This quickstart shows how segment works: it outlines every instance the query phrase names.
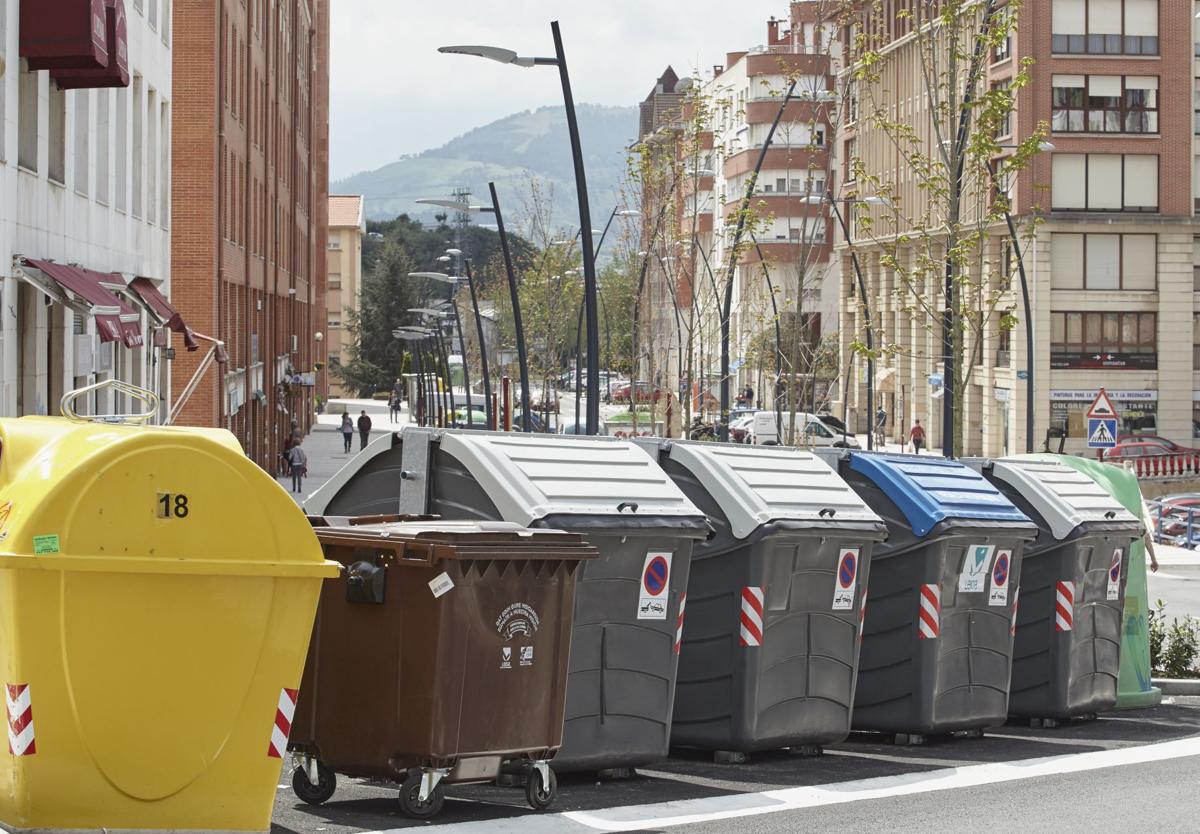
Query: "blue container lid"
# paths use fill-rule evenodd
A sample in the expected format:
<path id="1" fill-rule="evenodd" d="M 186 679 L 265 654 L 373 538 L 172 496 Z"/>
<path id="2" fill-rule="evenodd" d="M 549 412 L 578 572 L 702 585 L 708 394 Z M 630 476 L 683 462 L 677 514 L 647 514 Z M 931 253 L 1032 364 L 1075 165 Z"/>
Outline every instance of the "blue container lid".
<path id="1" fill-rule="evenodd" d="M 878 454 L 854 452 L 850 456 L 850 469 L 872 480 L 902 512 L 917 537 L 925 537 L 939 522 L 950 520 L 992 521 L 1002 526 L 1013 524 L 1030 525 L 1031 520 L 979 473 L 956 461 L 931 456 Z"/>

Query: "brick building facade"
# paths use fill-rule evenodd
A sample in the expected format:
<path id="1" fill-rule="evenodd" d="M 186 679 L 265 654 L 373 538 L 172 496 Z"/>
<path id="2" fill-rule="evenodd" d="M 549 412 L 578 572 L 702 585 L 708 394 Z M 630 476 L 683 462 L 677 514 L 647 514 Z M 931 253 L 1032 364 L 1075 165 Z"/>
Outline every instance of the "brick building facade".
<path id="1" fill-rule="evenodd" d="M 176 0 L 174 78 L 177 105 L 173 112 L 174 189 L 172 194 L 174 303 L 192 327 L 222 340 L 229 359 L 205 369 L 178 420 L 182 424 L 226 427 L 234 432 L 253 461 L 272 469 L 292 420 L 306 433 L 315 413 L 312 375 L 320 354 L 316 335 L 325 319 L 325 251 L 327 236 L 328 84 L 329 0 Z M 199 355 L 179 355 L 174 368 L 177 391 L 197 370 Z"/>

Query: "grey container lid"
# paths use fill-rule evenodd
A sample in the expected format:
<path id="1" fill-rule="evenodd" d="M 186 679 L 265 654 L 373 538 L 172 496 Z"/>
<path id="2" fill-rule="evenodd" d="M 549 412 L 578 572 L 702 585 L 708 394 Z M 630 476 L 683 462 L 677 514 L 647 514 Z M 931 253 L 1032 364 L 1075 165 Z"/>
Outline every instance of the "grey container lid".
<path id="1" fill-rule="evenodd" d="M 882 524 L 882 520 L 828 464 L 810 452 L 789 447 L 740 445 L 681 441 L 652 441 L 637 441 L 648 451 L 666 445 L 670 459 L 690 471 L 709 492 L 728 518 L 732 534 L 738 538 L 747 538 L 761 525 L 780 520 L 806 521 L 833 526 L 840 522 L 864 522 Z"/>
<path id="2" fill-rule="evenodd" d="M 439 436 L 440 450 L 457 458 L 493 501 L 504 520 L 527 526 L 538 520 L 553 515 L 620 516 L 701 518 L 705 517 L 656 463 L 630 441 L 616 438 L 505 433 L 454 432 Z M 636 514 L 618 507 L 636 503 Z"/>
<path id="3" fill-rule="evenodd" d="M 1093 522 L 1126 522 L 1133 526 L 1139 525 L 1138 519 L 1096 482 L 1085 474 L 1057 461 L 1043 461 L 1013 458 L 1000 458 L 993 461 L 992 476 L 1007 483 L 1018 491 L 1044 519 L 1055 539 L 1063 540 L 1082 524 Z M 981 469 L 985 460 L 963 461 L 973 468 Z"/>

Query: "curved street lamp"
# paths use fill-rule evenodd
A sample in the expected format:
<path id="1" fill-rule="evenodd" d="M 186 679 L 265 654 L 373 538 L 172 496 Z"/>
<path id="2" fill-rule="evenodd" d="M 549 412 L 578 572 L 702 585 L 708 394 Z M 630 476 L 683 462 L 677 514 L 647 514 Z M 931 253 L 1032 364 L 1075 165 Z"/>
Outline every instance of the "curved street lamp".
<path id="1" fill-rule="evenodd" d="M 471 205 L 460 201 L 437 199 L 417 199 L 417 203 L 439 206 L 462 212 L 492 213 L 496 219 L 496 227 L 500 240 L 513 313 L 515 336 L 517 352 L 522 408 L 522 430 L 527 433 L 532 431 L 528 363 L 517 281 L 495 183 L 489 181 L 489 190 L 492 202 L 491 207 Z M 451 48 L 443 48 L 445 52 Z"/>
<path id="2" fill-rule="evenodd" d="M 450 285 L 450 301 L 463 356 L 464 385 L 466 394 L 467 420 L 469 426 L 473 426 L 473 413 L 468 363 L 466 359 L 466 349 L 460 316 L 454 294 L 460 280 L 456 277 L 436 272 L 413 272 L 408 274 L 409 277 L 422 278 Z M 472 302 L 476 323 L 480 338 L 480 347 L 482 371 L 484 383 L 485 411 L 488 427 L 491 428 L 491 402 L 486 347 L 482 339 L 483 333 L 478 306 L 473 286 L 470 286 Z M 465 280 L 467 284 L 471 285 L 469 274 L 469 264 L 466 268 L 468 276 Z M 439 262 L 444 258 L 449 260 L 450 256 L 446 255 L 438 258 Z"/>
<path id="3" fill-rule="evenodd" d="M 476 45 L 441 46 L 438 52 L 473 56 L 522 67 L 553 66 L 558 67 L 571 146 L 579 212 L 580 231 L 582 235 L 586 317 L 587 325 L 588 396 L 587 411 L 587 434 L 597 434 L 599 426 L 599 333 L 595 257 L 586 176 L 579 129 L 565 54 L 558 21 L 552 21 L 551 28 L 555 51 L 555 57 L 524 57 L 511 50 L 499 47 Z M 523 389 L 523 418 L 528 432 L 530 414 L 527 385 Z"/>

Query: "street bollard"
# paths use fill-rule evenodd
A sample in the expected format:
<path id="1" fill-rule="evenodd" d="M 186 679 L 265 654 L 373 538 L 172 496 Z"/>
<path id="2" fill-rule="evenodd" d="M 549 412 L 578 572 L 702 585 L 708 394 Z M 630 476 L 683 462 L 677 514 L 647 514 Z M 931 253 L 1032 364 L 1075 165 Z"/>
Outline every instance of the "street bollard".
<path id="1" fill-rule="evenodd" d="M 506 432 L 512 431 L 512 413 L 511 380 L 506 374 L 502 380 L 502 394 L 503 398 L 502 409 L 502 430 Z"/>

